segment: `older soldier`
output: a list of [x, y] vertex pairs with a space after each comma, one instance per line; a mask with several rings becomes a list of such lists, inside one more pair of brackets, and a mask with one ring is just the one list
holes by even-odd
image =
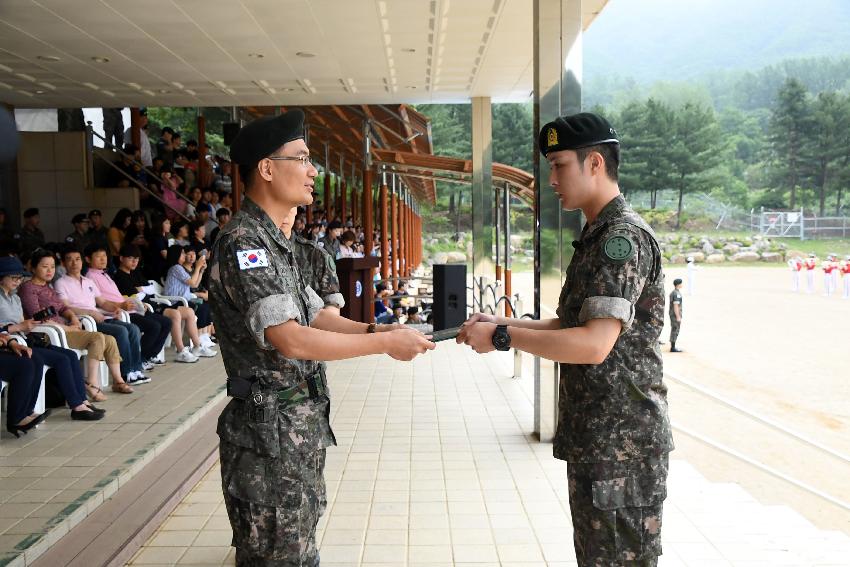
[[476, 314], [466, 322], [458, 338], [480, 352], [513, 347], [560, 363], [559, 422], [554, 441], [554, 457], [568, 461], [568, 485], [578, 566], [655, 566], [661, 551], [662, 504], [665, 498], [669, 451], [673, 448], [658, 339], [664, 323], [664, 290], [660, 248], [651, 228], [627, 205], [618, 188], [619, 144], [615, 130], [600, 116], [584, 113], [560, 118], [544, 126], [539, 137], [539, 148], [551, 166], [550, 181], [566, 210], [581, 209], [587, 220], [566, 275], [555, 319], [532, 321]]
[[219, 417], [220, 454], [224, 498], [231, 524], [237, 566], [314, 566], [320, 564], [314, 536], [325, 498], [323, 471], [326, 447], [335, 443], [328, 419], [329, 400], [323, 387], [324, 379], [318, 361], [350, 358], [369, 354], [386, 353], [399, 360], [409, 360], [435, 346], [421, 334], [399, 330], [388, 333], [355, 335], [335, 333], [318, 319], [324, 302], [303, 280], [291, 244], [279, 228], [293, 207], [310, 203], [316, 173], [303, 137], [303, 111], [290, 111], [279, 116], [260, 119], [243, 128], [231, 146], [231, 156], [238, 165], [248, 193], [242, 207], [216, 239], [210, 274], [210, 297], [228, 379], [228, 394], [233, 398]]

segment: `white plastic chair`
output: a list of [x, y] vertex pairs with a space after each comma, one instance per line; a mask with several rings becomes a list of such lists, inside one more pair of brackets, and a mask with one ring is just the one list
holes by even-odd
[[[154, 295], [147, 296], [151, 302], [169, 306], [178, 303], [188, 307], [189, 303], [186, 298], [179, 296], [172, 296], [164, 295], [162, 285], [158, 282], [154, 280], [148, 280], [148, 284], [154, 288]], [[164, 344], [163, 351], [160, 355], [164, 361], [164, 349], [170, 347], [172, 344], [172, 339], [171, 334], [169, 334]], [[180, 331], [185, 335], [185, 323], [184, 322]]]
[[[88, 350], [84, 349], [76, 349], [69, 346], [67, 341], [67, 337], [64, 329], [58, 326], [49, 324], [39, 324], [32, 331], [41, 332], [47, 335], [52, 345], [71, 350], [75, 353], [83, 366], [84, 371], [87, 367]], [[101, 388], [108, 386], [110, 377], [108, 368], [104, 360], [99, 362], [98, 369], [98, 381]], [[83, 330], [90, 331], [93, 327], [96, 333], [96, 325], [91, 317], [83, 315], [80, 319], [83, 325]]]

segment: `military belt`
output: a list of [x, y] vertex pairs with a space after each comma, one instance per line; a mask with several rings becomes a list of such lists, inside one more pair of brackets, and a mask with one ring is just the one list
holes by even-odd
[[[317, 400], [326, 393], [321, 372], [317, 372], [295, 386], [272, 392], [277, 397], [279, 404], [279, 409], [283, 409], [310, 399]], [[255, 392], [252, 392], [252, 385], [256, 382], [256, 378], [234, 377], [227, 377], [227, 395], [242, 400], [249, 400]]]

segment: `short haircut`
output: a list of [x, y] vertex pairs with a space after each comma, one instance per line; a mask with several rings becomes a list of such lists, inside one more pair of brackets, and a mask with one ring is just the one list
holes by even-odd
[[255, 175], [257, 171], [257, 168], [259, 161], [248, 164], [239, 164], [238, 169], [240, 178], [246, 189], [249, 189], [251, 186]]
[[[87, 245], [84, 250], [84, 256], [88, 258], [89, 257], [93, 256], [94, 253], [101, 251], [105, 252], [108, 256], [109, 252], [107, 246], [103, 243], [94, 242], [94, 243]], [[64, 260], [64, 254], [63, 257]]]
[[162, 128], [161, 133], [164, 134], [168, 133], [172, 135], [172, 137], [175, 133], [174, 130], [170, 127], [168, 126], [166, 126]]
[[343, 232], [341, 236], [340, 237], [340, 241], [343, 242], [349, 241], [353, 242], [351, 243], [356, 242], [356, 237], [353, 231], [348, 230], [344, 232]]
[[684, 281], [680, 278], [676, 278], [675, 280], [674, 278], [673, 284], [674, 286], [681, 285], [683, 282]]
[[80, 248], [74, 243], [70, 243], [62, 247], [61, 252], [61, 258], [64, 263], [68, 255], [75, 253], [82, 255]]
[[119, 257], [124, 257], [141, 258], [141, 253], [140, 248], [134, 244], [124, 244], [119, 251]]
[[225, 216], [231, 214], [231, 212], [228, 208], [222, 207], [216, 211], [216, 219], [220, 219]]
[[611, 143], [606, 143], [580, 148], [575, 150], [580, 167], [583, 168], [583, 164], [588, 155], [593, 152], [597, 152], [601, 154], [604, 160], [606, 175], [613, 181], [618, 181], [618, 171], [620, 159], [620, 153], [619, 144]]

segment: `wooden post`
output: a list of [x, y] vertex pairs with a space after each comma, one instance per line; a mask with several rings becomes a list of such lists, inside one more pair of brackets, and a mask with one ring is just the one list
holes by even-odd
[[199, 157], [197, 167], [198, 185], [202, 187], [209, 187], [209, 180], [206, 172], [206, 161], [204, 148], [206, 144], [205, 117], [200, 114], [200, 107], [198, 110], [197, 122], [198, 136], [198, 153]]
[[[363, 224], [364, 232], [364, 255], [367, 257], [371, 256], [373, 244], [372, 229], [373, 224], [371, 192], [372, 184], [372, 171], [370, 161], [368, 158], [364, 164], [363, 177], [363, 216], [364, 220]], [[374, 270], [369, 270], [369, 281], [363, 282], [363, 286], [369, 289], [368, 297], [372, 297]], [[374, 301], [370, 301], [370, 321], [374, 321]]]
[[398, 217], [398, 264], [399, 278], [401, 279], [405, 277], [406, 271], [406, 244], [404, 236], [405, 234], [404, 195], [403, 189], [400, 188], [398, 199], [397, 213]]
[[328, 144], [326, 142], [324, 145], [325, 154], [324, 169], [324, 200], [323, 202], [325, 211], [326, 221], [328, 224], [333, 220], [330, 218], [331, 204], [331, 185]]
[[240, 209], [242, 197], [242, 185], [240, 177], [238, 164], [232, 162], [231, 172], [233, 203], [233, 213], [237, 212]]
[[390, 213], [392, 226], [391, 227], [391, 246], [392, 262], [391, 266], [392, 278], [392, 289], [395, 289], [398, 281], [399, 255], [399, 249], [398, 228], [399, 224], [398, 211], [398, 197], [396, 191], [396, 177], [393, 173], [392, 182], [392, 193], [390, 203], [391, 208]]
[[386, 184], [386, 176], [384, 173], [380, 190], [380, 222], [381, 270], [381, 280], [387, 280], [389, 276], [389, 266], [388, 227], [388, 188]]
[[346, 194], [347, 186], [346, 181], [343, 175], [341, 169], [341, 173], [339, 179], [339, 189], [340, 197], [339, 195], [340, 206], [339, 208], [341, 221], [344, 227], [347, 214], [347, 203]]

